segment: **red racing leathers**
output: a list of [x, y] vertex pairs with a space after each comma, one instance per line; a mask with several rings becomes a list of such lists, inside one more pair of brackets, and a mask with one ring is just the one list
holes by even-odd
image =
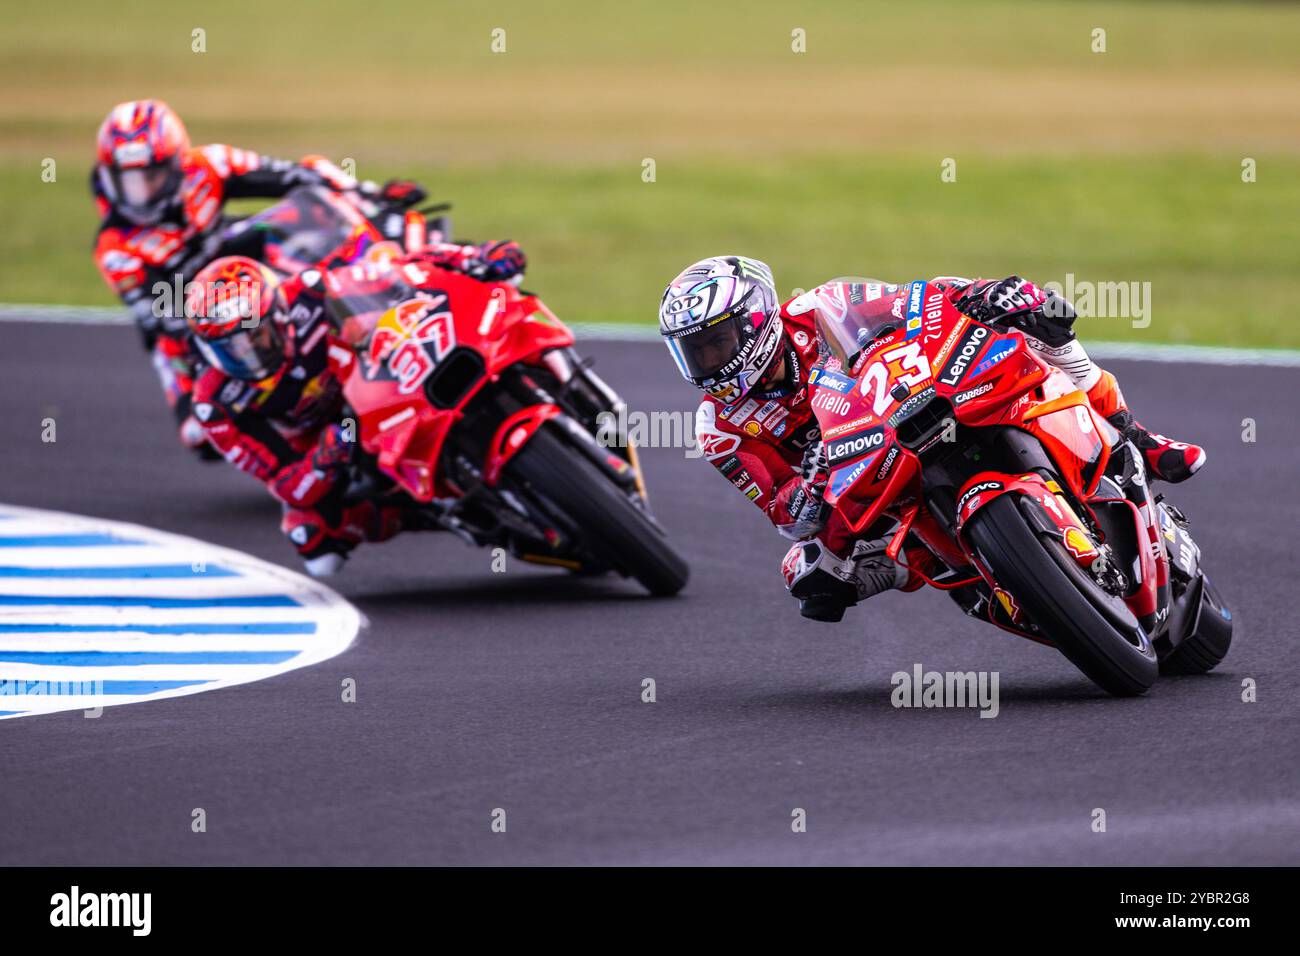
[[[402, 515], [398, 508], [379, 508], [369, 501], [348, 505], [343, 502], [347, 481], [344, 467], [354, 435], [340, 425], [344, 406], [341, 383], [356, 356], [338, 337], [325, 307], [330, 295], [382, 296], [404, 263], [468, 272], [481, 271], [485, 254], [495, 248], [442, 243], [392, 261], [371, 261], [334, 269], [326, 276], [313, 269], [284, 280], [283, 288], [289, 307], [285, 364], [270, 378], [253, 383], [234, 378], [215, 368], [206, 368], [194, 386], [193, 409], [208, 441], [231, 463], [264, 483], [285, 506], [283, 529], [305, 559], [331, 553], [344, 554], [358, 542], [382, 540], [402, 529]], [[401, 272], [402, 281], [419, 289], [419, 268]]]
[[[696, 414], [696, 438], [703, 456], [749, 499], [762, 510], [783, 535], [796, 540], [812, 536], [820, 530], [821, 496], [826, 478], [824, 462], [820, 461], [820, 431], [810, 399], [809, 374], [819, 358], [819, 346], [811, 315], [791, 315], [788, 302], [780, 308], [784, 332], [781, 375], [767, 392], [755, 391], [731, 405], [705, 395]], [[842, 554], [849, 538], [834, 517], [821, 534], [830, 549]]]
[[[276, 159], [220, 144], [192, 148], [183, 155], [181, 195], [158, 224], [138, 227], [114, 212], [101, 184], [99, 167], [92, 172], [91, 185], [101, 219], [93, 255], [104, 281], [132, 312], [182, 432], [182, 440], [191, 446], [202, 445], [202, 432], [190, 417], [191, 395], [198, 358], [187, 339], [180, 307], [168, 308], [176, 286], [176, 273], [182, 273], [181, 285], [206, 263], [205, 247], [220, 229], [222, 209], [226, 199], [252, 197], [277, 198], [300, 184], [322, 184], [338, 190], [355, 187], [355, 181], [321, 157], [307, 157], [301, 164]], [[162, 282], [166, 293], [154, 287]]]

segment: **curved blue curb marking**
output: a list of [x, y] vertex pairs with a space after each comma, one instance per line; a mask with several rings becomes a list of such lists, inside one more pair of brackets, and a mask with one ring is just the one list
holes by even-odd
[[69, 578], [78, 579], [151, 578], [186, 579], [235, 576], [235, 572], [219, 566], [206, 567], [203, 571], [197, 571], [190, 565], [174, 565], [160, 564], [131, 566], [37, 567], [0, 565], [0, 577], [13, 578]]
[[47, 606], [84, 606], [182, 608], [236, 607], [293, 607], [300, 606], [298, 601], [287, 595], [256, 595], [206, 598], [178, 598], [120, 595], [65, 595], [54, 599], [38, 595], [0, 594], [0, 605]]
[[85, 547], [103, 545], [137, 544], [142, 542], [118, 538], [111, 535], [97, 534], [51, 534], [47, 535], [16, 536], [0, 537], [0, 548], [35, 547]]
[[10, 651], [3, 652], [5, 661], [15, 663], [55, 664], [63, 666], [108, 666], [191, 663], [214, 664], [280, 663], [294, 656], [297, 651], [162, 651], [158, 652], [140, 651], [109, 652], [105, 651]]
[[129, 624], [0, 623], [0, 634], [11, 633], [133, 633], [156, 634], [307, 634], [316, 632], [315, 624], [310, 622], [251, 622], [233, 623]]
[[70, 710], [96, 711], [101, 707], [186, 695], [263, 679], [331, 658], [348, 648], [362, 622], [361, 614], [334, 592], [305, 576], [232, 550], [143, 527], [66, 514], [0, 505], [0, 650], [0, 719]]

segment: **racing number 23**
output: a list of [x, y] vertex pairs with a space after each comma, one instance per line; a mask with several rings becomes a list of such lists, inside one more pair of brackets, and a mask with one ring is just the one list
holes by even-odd
[[889, 394], [890, 366], [897, 363], [896, 380], [910, 389], [931, 377], [931, 370], [928, 358], [917, 342], [906, 342], [882, 352], [876, 361], [869, 366], [861, 381], [860, 387], [862, 394], [871, 400], [873, 414], [882, 415], [894, 400]]

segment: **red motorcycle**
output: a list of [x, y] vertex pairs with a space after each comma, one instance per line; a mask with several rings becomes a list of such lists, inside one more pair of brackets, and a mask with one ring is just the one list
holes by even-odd
[[925, 582], [950, 593], [966, 613], [1023, 637], [1055, 647], [1097, 684], [1114, 695], [1142, 694], [1161, 673], [1201, 673], [1213, 668], [1226, 656], [1232, 636], [1232, 615], [1201, 568], [1200, 554], [1181, 512], [1149, 489], [1142, 455], [1100, 416], [1067, 376], [1035, 355], [1022, 333], [976, 322], [959, 312], [938, 289], [922, 281], [896, 285], [848, 277], [821, 285], [792, 304], [794, 312], [815, 311], [817, 328], [830, 354], [812, 373], [813, 399], [831, 471], [825, 500], [862, 539], [888, 537], [887, 554], [897, 561], [905, 542], [926, 547], [944, 568]]
[[309, 268], [327, 269], [420, 247], [449, 233], [449, 220], [441, 216], [428, 220], [426, 216], [444, 212], [450, 206], [438, 205], [421, 210], [385, 206], [354, 193], [339, 194], [320, 186], [299, 186], [271, 205], [247, 217], [227, 217], [222, 229], [213, 236], [212, 247], [201, 250], [193, 259], [193, 272], [221, 255], [245, 255], [256, 259], [285, 275], [294, 274]]
[[652, 595], [674, 594], [686, 584], [689, 570], [651, 514], [635, 448], [625, 436], [596, 438], [606, 412], [617, 422], [622, 401], [573, 351], [574, 336], [538, 298], [508, 283], [480, 281], [458, 273], [409, 262], [398, 266], [363, 262], [342, 271], [360, 281], [333, 287], [329, 306], [343, 346], [331, 348], [331, 361], [343, 386], [362, 455], [356, 493], [416, 508], [432, 525], [450, 530], [476, 545], [502, 547], [522, 559], [590, 575], [611, 571], [636, 578]]

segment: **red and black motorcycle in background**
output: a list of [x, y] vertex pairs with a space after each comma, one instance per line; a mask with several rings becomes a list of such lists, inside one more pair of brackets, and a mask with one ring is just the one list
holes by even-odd
[[351, 497], [371, 497], [422, 511], [430, 526], [450, 530], [476, 545], [503, 547], [521, 559], [591, 575], [611, 571], [633, 577], [656, 596], [677, 593], [688, 580], [688, 568], [651, 514], [635, 448], [625, 435], [608, 448], [596, 442], [601, 412], [617, 416], [622, 400], [573, 352], [574, 336], [537, 297], [504, 282], [487, 282], [427, 266], [393, 265], [394, 258], [450, 235], [450, 220], [440, 214], [448, 208], [368, 210], [360, 200], [318, 187], [299, 187], [271, 206], [226, 228], [219, 254], [248, 254], [285, 274], [320, 268], [331, 287], [331, 316], [343, 344], [331, 349], [331, 362], [343, 386], [359, 449]]
[[969, 319], [937, 289], [920, 280], [901, 287], [863, 278], [844, 278], [817, 287], [791, 305], [795, 312], [812, 311], [830, 355], [812, 373], [813, 400], [831, 468], [826, 499], [861, 539], [889, 537], [888, 554], [897, 560], [905, 541], [924, 545], [946, 568], [926, 583], [949, 592], [965, 612], [1018, 635], [1055, 647], [1102, 688], [1115, 695], [1142, 694], [1161, 673], [1202, 673], [1219, 664], [1230, 647], [1233, 618], [1204, 572], [1184, 515], [1149, 489], [1142, 455], [1097, 414], [1067, 376], [1037, 357], [1022, 335]]
[[501, 546], [523, 559], [590, 575], [611, 571], [635, 578], [654, 595], [675, 594], [687, 581], [688, 569], [652, 516], [634, 445], [625, 440], [606, 447], [596, 441], [601, 413], [617, 414], [622, 401], [573, 351], [574, 336], [538, 298], [506, 282], [489, 282], [411, 262], [395, 266], [365, 262], [329, 274], [331, 315], [346, 347], [331, 348], [331, 359], [356, 422], [362, 473], [354, 484], [368, 496], [421, 509], [433, 525], [451, 530], [478, 546]]

